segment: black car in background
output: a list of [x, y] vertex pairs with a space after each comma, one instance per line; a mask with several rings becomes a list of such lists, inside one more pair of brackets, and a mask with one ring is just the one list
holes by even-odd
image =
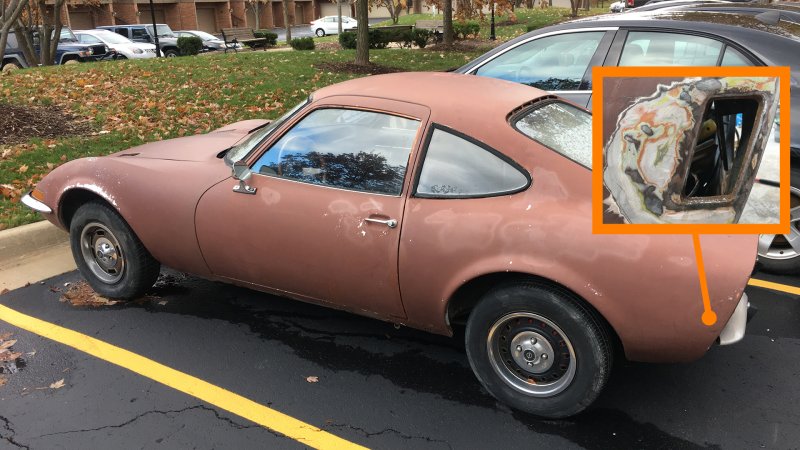
[[800, 138], [800, 4], [780, 3], [765, 5], [746, 3], [712, 3], [676, 6], [652, 11], [596, 16], [547, 27], [525, 34], [494, 49], [461, 67], [456, 72], [504, 79], [525, 84], [555, 93], [591, 109], [592, 66], [789, 66], [791, 70], [791, 124], [780, 124], [781, 129], [790, 128], [791, 168], [791, 233], [787, 235], [762, 235], [759, 245], [759, 261], [765, 269], [781, 273], [800, 273]]
[[178, 57], [180, 53], [177, 43], [178, 38], [173, 32], [169, 26], [165, 24], [156, 24], [155, 31], [153, 25], [125, 25], [103, 26], [97, 27], [97, 29], [104, 29], [112, 31], [129, 39], [134, 42], [149, 43], [154, 44], [156, 35], [158, 36], [161, 55], [165, 57]]
[[[81, 44], [69, 28], [63, 27], [61, 31], [54, 59], [54, 64], [68, 64], [93, 61], [110, 57], [110, 52], [107, 46], [103, 44], [90, 45], [86, 44]], [[10, 31], [8, 37], [2, 62], [0, 64], [0, 69], [6, 71], [38, 65], [39, 61], [27, 61], [19, 43], [18, 37], [14, 31]], [[38, 30], [31, 31], [34, 43], [34, 51], [39, 52], [39, 44]]]

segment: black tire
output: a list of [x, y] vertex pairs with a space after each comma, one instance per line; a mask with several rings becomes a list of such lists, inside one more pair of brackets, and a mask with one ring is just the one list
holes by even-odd
[[179, 55], [179, 51], [175, 49], [166, 49], [162, 50], [163, 55], [167, 58], [178, 57]]
[[[789, 243], [790, 238], [796, 239], [800, 238], [800, 223], [794, 221], [790, 223], [791, 230], [789, 235], [776, 235], [766, 251], [759, 247], [758, 259], [760, 268], [765, 271], [778, 274], [791, 275], [800, 274], [800, 253], [791, 247]], [[800, 211], [796, 208], [800, 208], [800, 167], [797, 166], [798, 162], [793, 160], [790, 169], [790, 205], [795, 214]], [[761, 235], [759, 239], [765, 239], [769, 235]]]
[[574, 415], [588, 407], [599, 395], [610, 375], [613, 356], [613, 346], [605, 325], [567, 291], [526, 282], [500, 285], [486, 294], [471, 313], [466, 328], [466, 349], [472, 369], [483, 386], [498, 400], [518, 410], [548, 418], [561, 418]]
[[70, 239], [72, 252], [78, 269], [93, 289], [102, 296], [117, 299], [133, 299], [141, 296], [153, 285], [159, 275], [160, 265], [150, 254], [122, 217], [113, 209], [105, 203], [94, 201], [82, 205], [75, 213], [70, 224]]
[[320, 37], [324, 37], [326, 35], [325, 31], [321, 28], [318, 28], [315, 32], [316, 36]]
[[10, 61], [8, 62], [2, 66], [2, 72], [9, 72], [23, 68], [20, 65], [13, 61]]

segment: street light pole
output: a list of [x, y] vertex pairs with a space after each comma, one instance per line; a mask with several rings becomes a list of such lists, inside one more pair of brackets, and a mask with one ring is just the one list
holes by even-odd
[[491, 2], [491, 11], [490, 32], [490, 39], [492, 40], [496, 40], [495, 23], [495, 1], [493, 0]]
[[149, 0], [150, 9], [151, 13], [151, 20], [153, 28], [154, 39], [154, 43], [156, 48], [156, 56], [161, 58], [161, 54], [159, 41], [157, 28], [153, 3], [153, 0]]

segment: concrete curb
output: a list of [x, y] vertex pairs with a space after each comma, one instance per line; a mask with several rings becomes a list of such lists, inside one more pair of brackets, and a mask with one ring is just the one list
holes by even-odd
[[58, 228], [49, 222], [47, 220], [17, 227], [6, 230], [0, 231], [0, 266], [4, 266], [11, 261], [18, 259], [23, 256], [45, 248], [67, 242], [69, 238], [69, 234]]

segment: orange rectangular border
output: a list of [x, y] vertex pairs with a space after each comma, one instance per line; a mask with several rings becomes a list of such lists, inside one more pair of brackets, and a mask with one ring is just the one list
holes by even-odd
[[790, 217], [789, 213], [790, 197], [789, 185], [790, 181], [790, 138], [788, 125], [780, 128], [780, 179], [779, 224], [603, 224], [603, 151], [604, 145], [602, 133], [603, 113], [603, 82], [605, 77], [726, 77], [730, 76], [747, 77], [779, 77], [780, 101], [780, 124], [790, 124], [790, 68], [773, 66], [765, 67], [671, 67], [596, 67], [592, 68], [593, 90], [592, 106], [593, 110], [593, 128], [592, 215], [592, 230], [596, 234], [788, 234], [790, 230]]

